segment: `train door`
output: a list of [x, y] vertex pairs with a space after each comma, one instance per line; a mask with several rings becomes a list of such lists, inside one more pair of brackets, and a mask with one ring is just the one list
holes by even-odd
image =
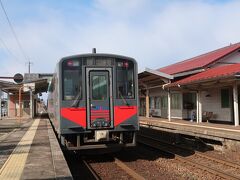
[[87, 99], [87, 128], [90, 129], [104, 129], [113, 128], [113, 115], [112, 94], [112, 73], [111, 68], [88, 68], [86, 69]]

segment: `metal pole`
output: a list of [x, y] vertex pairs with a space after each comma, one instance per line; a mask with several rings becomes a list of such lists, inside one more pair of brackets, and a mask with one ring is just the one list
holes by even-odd
[[22, 96], [21, 98], [22, 94], [21, 93], [22, 87], [20, 87], [19, 90], [19, 121], [21, 124], [21, 110], [22, 112], [21, 102]]
[[28, 63], [28, 72], [30, 75], [30, 60]]

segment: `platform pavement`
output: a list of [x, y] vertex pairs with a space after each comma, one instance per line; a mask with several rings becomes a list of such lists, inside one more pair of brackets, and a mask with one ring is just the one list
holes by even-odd
[[192, 122], [178, 119], [171, 119], [171, 121], [168, 121], [168, 119], [158, 118], [152, 117], [148, 118], [141, 116], [139, 118], [141, 126], [168, 132], [176, 133], [193, 136], [221, 141], [223, 142], [227, 140], [231, 140], [235, 141], [240, 142], [240, 126], [235, 127], [234, 125], [229, 125], [210, 123], [205, 122], [201, 123]]
[[[20, 125], [16, 126], [16, 124], [12, 122], [12, 131], [9, 132], [7, 136], [3, 137], [0, 141], [0, 179], [66, 179], [72, 179], [72, 176], [52, 128], [50, 124], [48, 119], [44, 118], [40, 118], [31, 120], [24, 122]], [[11, 127], [11, 123], [9, 123], [7, 127]], [[0, 121], [0, 131], [2, 126]]]

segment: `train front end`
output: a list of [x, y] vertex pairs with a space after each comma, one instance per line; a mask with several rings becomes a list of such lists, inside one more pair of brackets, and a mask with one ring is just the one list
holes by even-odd
[[88, 54], [84, 55], [74, 56], [63, 58], [59, 64], [59, 105], [60, 118], [59, 125], [59, 136], [61, 140], [61, 144], [70, 150], [92, 149], [99, 148], [124, 147], [135, 146], [136, 140], [136, 133], [139, 129], [138, 116], [138, 108], [137, 104], [138, 100], [137, 79], [137, 64], [135, 60], [131, 58], [116, 55], [100, 54]]

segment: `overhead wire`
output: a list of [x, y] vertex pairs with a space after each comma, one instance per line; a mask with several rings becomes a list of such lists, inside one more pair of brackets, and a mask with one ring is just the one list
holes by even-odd
[[27, 62], [28, 60], [29, 59], [24, 50], [18, 38], [16, 33], [10, 20], [8, 16], [4, 6], [2, 2], [2, 0], [0, 0], [0, 4], [2, 9], [4, 13], [9, 26], [13, 35], [20, 50], [23, 56], [26, 60]]
[[19, 62], [19, 60], [17, 56], [15, 56], [15, 55], [8, 47], [2, 38], [0, 36], [0, 42], [2, 45], [2, 47], [4, 47], [8, 53], [9, 54], [15, 58], [13, 59], [17, 62]]

